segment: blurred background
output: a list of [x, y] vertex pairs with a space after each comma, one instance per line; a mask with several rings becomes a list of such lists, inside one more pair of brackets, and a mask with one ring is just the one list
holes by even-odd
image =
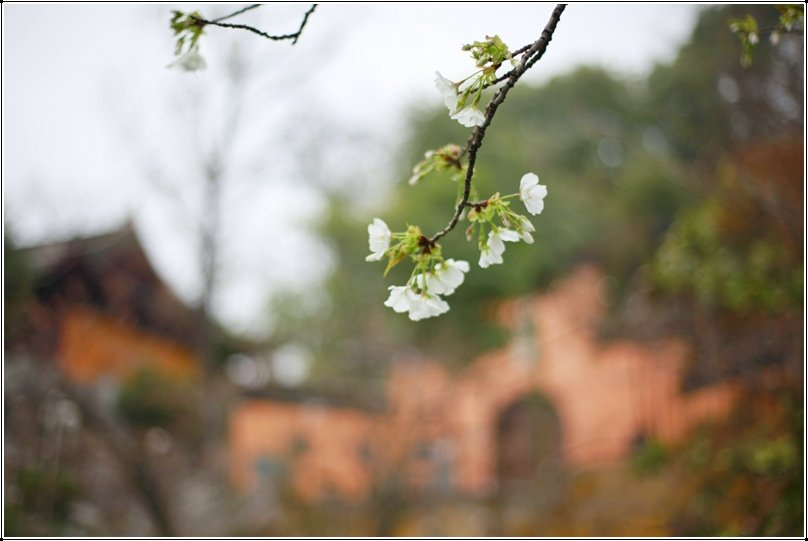
[[[803, 536], [804, 349], [804, 34], [802, 21], [772, 40], [780, 13], [774, 5], [570, 5], [544, 57], [512, 90], [488, 131], [475, 170], [478, 192], [514, 192], [523, 173], [534, 170], [550, 191], [531, 244], [508, 245], [504, 265], [477, 269], [477, 248], [458, 229], [442, 241], [444, 253], [473, 265], [445, 315], [415, 323], [383, 306], [388, 287], [407, 277], [367, 262], [367, 223], [380, 216], [396, 231], [411, 222], [432, 233], [449, 222], [457, 186], [440, 174], [408, 187], [410, 170], [430, 148], [464, 143], [470, 132], [449, 119], [433, 81], [435, 69], [457, 81], [474, 69], [460, 46], [496, 32], [513, 50], [536, 40], [554, 7], [550, 4], [321, 4], [295, 46], [231, 29], [208, 28], [200, 46], [208, 69], [190, 74], [172, 68], [171, 9], [194, 10], [190, 5], [13, 5], [3, 8], [4, 535], [16, 536], [336, 536], [719, 536]], [[277, 35], [295, 31], [310, 4], [270, 4], [233, 19]], [[761, 30], [749, 67], [741, 63], [742, 44], [729, 25], [751, 14]], [[209, 20], [234, 12], [240, 5], [198, 7]]]

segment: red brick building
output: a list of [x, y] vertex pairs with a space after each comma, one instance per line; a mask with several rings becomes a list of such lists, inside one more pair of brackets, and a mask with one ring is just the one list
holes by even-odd
[[333, 407], [317, 402], [247, 399], [234, 406], [230, 419], [230, 464], [233, 483], [245, 490], [258, 490], [261, 484], [280, 480], [272, 472], [281, 471], [303, 497], [313, 500], [332, 493], [347, 499], [360, 499], [391, 476], [400, 476], [409, 486], [483, 496], [501, 488], [551, 476], [565, 468], [595, 467], [616, 462], [628, 456], [637, 442], [651, 437], [674, 444], [696, 425], [708, 419], [725, 415], [733, 405], [733, 386], [727, 382], [685, 394], [679, 389], [687, 351], [682, 343], [670, 341], [644, 345], [623, 341], [601, 343], [596, 336], [596, 325], [603, 312], [603, 278], [594, 267], [584, 266], [539, 297], [506, 304], [501, 319], [514, 330], [515, 338], [509, 347], [485, 354], [460, 373], [453, 374], [431, 360], [414, 359], [396, 364], [387, 382], [386, 407], [375, 412], [352, 407]]

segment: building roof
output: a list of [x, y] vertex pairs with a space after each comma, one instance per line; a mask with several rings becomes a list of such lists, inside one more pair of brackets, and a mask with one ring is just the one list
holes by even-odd
[[130, 221], [118, 229], [98, 236], [76, 238], [20, 249], [32, 270], [34, 296], [39, 303], [54, 308], [77, 305], [91, 308], [96, 311], [193, 347], [204, 326], [199, 311], [182, 302], [163, 281], [151, 265]]

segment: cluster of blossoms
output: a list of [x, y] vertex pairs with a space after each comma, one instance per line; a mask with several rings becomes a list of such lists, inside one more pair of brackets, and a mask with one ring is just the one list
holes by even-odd
[[389, 286], [390, 295], [384, 304], [399, 313], [408, 312], [410, 319], [414, 321], [443, 314], [449, 310], [449, 304], [439, 296], [442, 295], [451, 295], [464, 279], [464, 273], [468, 272], [469, 266], [468, 262], [449, 259], [435, 264], [432, 270], [414, 275], [405, 286]]
[[177, 39], [175, 54], [178, 58], [167, 67], [191, 72], [206, 69], [206, 63], [199, 51], [199, 40], [203, 34], [204, 25], [202, 16], [199, 12], [185, 13], [174, 9], [170, 25]]
[[505, 60], [515, 63], [507, 47], [497, 35], [492, 37], [486, 36], [486, 41], [479, 41], [462, 46], [464, 51], [470, 51], [478, 69], [475, 73], [458, 82], [454, 82], [444, 77], [441, 73], [436, 71], [435, 85], [441, 94], [452, 119], [456, 120], [465, 127], [481, 126], [485, 120], [485, 116], [478, 106], [481, 99], [483, 90], [496, 83], [496, 72]]
[[424, 177], [433, 172], [442, 171], [454, 171], [452, 179], [456, 181], [460, 180], [466, 175], [466, 169], [461, 160], [462, 152], [460, 147], [454, 144], [450, 144], [435, 150], [430, 150], [425, 153], [424, 160], [418, 163], [413, 169], [412, 174], [408, 181], [409, 185], [414, 185]]
[[442, 314], [449, 310], [449, 305], [440, 295], [450, 296], [464, 280], [464, 275], [469, 269], [469, 264], [465, 261], [446, 260], [442, 257], [440, 248], [436, 243], [432, 243], [423, 235], [418, 227], [410, 226], [405, 233], [392, 233], [383, 220], [377, 218], [368, 226], [370, 255], [366, 256], [366, 261], [378, 261], [387, 256], [389, 260], [385, 274], [394, 266], [408, 256], [414, 260], [415, 266], [410, 278], [404, 286], [390, 286], [390, 296], [384, 304], [399, 313], [408, 312], [410, 319], [414, 321]]
[[[522, 201], [530, 214], [537, 215], [542, 212], [547, 191], [546, 186], [540, 185], [538, 176], [533, 173], [527, 173], [521, 179], [519, 193], [502, 197], [497, 193], [484, 201], [472, 204], [472, 209], [468, 215], [469, 226], [465, 233], [469, 240], [473, 237], [474, 229], [479, 226], [478, 243], [480, 254], [479, 266], [483, 268], [502, 263], [505, 249], [505, 242], [517, 242], [521, 240], [530, 245], [534, 242], [532, 234], [535, 230], [534, 226], [525, 216], [518, 214], [511, 209], [508, 199], [518, 196]], [[489, 229], [486, 236], [486, 225]]]
[[[370, 255], [366, 257], [366, 261], [380, 261], [387, 256], [388, 264], [385, 273], [409, 256], [414, 262], [414, 270], [404, 286], [389, 286], [390, 295], [384, 304], [399, 313], [407, 312], [410, 319], [415, 321], [443, 314], [449, 310], [449, 304], [441, 297], [450, 295], [461, 285], [470, 267], [466, 261], [443, 258], [440, 246], [423, 235], [417, 226], [409, 226], [406, 232], [393, 233], [382, 219], [376, 218], [368, 227]], [[540, 185], [538, 176], [530, 172], [522, 177], [519, 192], [505, 196], [496, 194], [484, 201], [469, 204], [471, 209], [467, 217], [470, 224], [466, 232], [468, 238], [472, 238], [474, 229], [479, 227], [480, 268], [503, 263], [504, 243], [522, 240], [529, 244], [533, 243], [534, 226], [526, 217], [515, 212], [510, 207], [509, 198], [519, 197], [531, 215], [537, 215], [542, 212], [547, 191], [546, 186]]]

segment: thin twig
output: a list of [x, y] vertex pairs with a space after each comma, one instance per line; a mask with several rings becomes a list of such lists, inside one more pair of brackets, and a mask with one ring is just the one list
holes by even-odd
[[567, 4], [558, 4], [553, 11], [550, 18], [539, 39], [527, 49], [519, 64], [511, 71], [506, 83], [497, 92], [486, 110], [483, 123], [475, 129], [472, 135], [464, 148], [468, 148], [468, 162], [464, 185], [463, 196], [457, 205], [454, 215], [445, 228], [428, 239], [429, 243], [433, 244], [452, 230], [457, 224], [464, 209], [467, 205], [470, 197], [472, 178], [477, 155], [485, 135], [486, 130], [492, 121], [497, 109], [504, 101], [508, 93], [518, 80], [536, 61], [542, 57], [548, 45], [551, 40], [557, 24]]
[[275, 35], [269, 34], [249, 25], [242, 24], [224, 23], [219, 21], [230, 18], [260, 5], [256, 4], [243, 9], [234, 13], [218, 19], [210, 20], [196, 18], [197, 22], [204, 26], [209, 25], [225, 28], [246, 30], [273, 41], [292, 40], [292, 45], [296, 44], [302, 33], [306, 25], [310, 15], [316, 10], [318, 4], [313, 4], [305, 14], [297, 31], [289, 34]]
[[310, 8], [304, 15], [303, 19], [299, 28], [293, 40], [292, 44], [295, 45], [300, 36], [304, 28], [307, 23], [309, 16], [314, 12], [318, 5], [315, 3]]
[[230, 14], [213, 20], [212, 23], [217, 23], [226, 20], [244, 13], [248, 11], [261, 6], [261, 4], [253, 4]]

